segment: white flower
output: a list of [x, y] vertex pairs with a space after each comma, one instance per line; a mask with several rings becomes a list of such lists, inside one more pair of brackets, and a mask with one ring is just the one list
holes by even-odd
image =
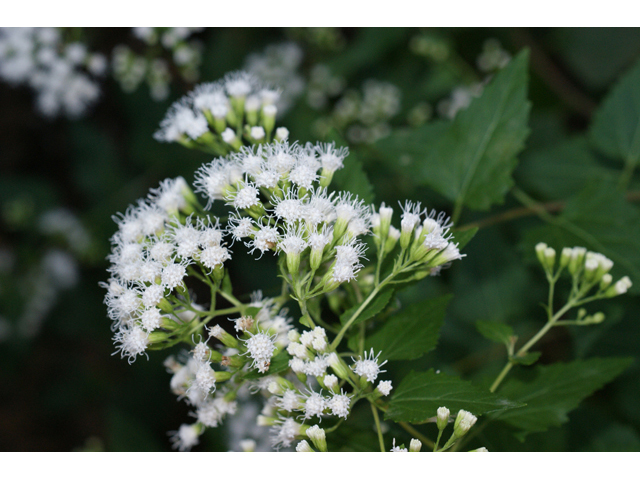
[[162, 320], [161, 314], [159, 309], [153, 307], [145, 310], [142, 314], [140, 318], [143, 327], [148, 333], [160, 327]]
[[206, 393], [208, 393], [213, 390], [214, 392], [216, 387], [215, 371], [210, 367], [210, 362], [206, 362], [201, 364], [196, 373], [195, 379], [198, 387]]
[[187, 451], [199, 443], [199, 430], [196, 425], [189, 425], [183, 424], [180, 428], [171, 438], [173, 443], [173, 447], [181, 451]]
[[289, 447], [296, 436], [300, 435], [300, 425], [292, 418], [278, 420], [276, 425], [271, 428], [270, 432], [272, 446], [275, 448], [279, 448], [280, 446]]
[[241, 209], [247, 209], [253, 206], [260, 204], [259, 197], [259, 190], [250, 182], [248, 182], [243, 185], [239, 185], [237, 191], [228, 194], [225, 198], [229, 203], [228, 204], [232, 205], [236, 208]]
[[289, 412], [300, 409], [302, 405], [301, 398], [294, 390], [286, 390], [283, 394], [281, 398], [276, 401], [276, 405], [280, 408]]
[[301, 440], [296, 447], [296, 452], [311, 452], [313, 451], [310, 446], [306, 440]]
[[118, 332], [114, 335], [114, 343], [117, 345], [116, 352], [120, 350], [121, 358], [128, 357], [129, 363], [132, 363], [138, 355], [146, 355], [145, 351], [148, 343], [148, 334], [138, 326], [130, 327], [126, 327], [122, 326]]
[[252, 367], [257, 368], [260, 373], [265, 373], [269, 369], [271, 358], [276, 348], [273, 340], [275, 336], [271, 337], [265, 333], [259, 332], [245, 341], [249, 356], [253, 359]]
[[151, 189], [149, 196], [150, 200], [166, 212], [170, 214], [175, 214], [177, 211], [185, 208], [187, 204], [184, 194], [189, 188], [183, 177], [178, 177], [174, 179], [167, 179], [161, 182], [159, 187], [155, 189]]
[[251, 254], [256, 249], [260, 250], [263, 253], [268, 250], [276, 247], [279, 239], [279, 232], [277, 228], [266, 225], [262, 225], [257, 232], [255, 232], [253, 241], [248, 243], [247, 246], [251, 248]]
[[374, 352], [372, 348], [368, 356], [364, 351], [364, 360], [361, 356], [359, 361], [354, 360], [355, 364], [351, 367], [356, 374], [362, 377], [366, 377], [368, 382], [374, 382], [379, 374], [386, 371], [379, 368], [388, 362], [386, 360], [380, 364], [377, 363], [381, 352], [374, 356]]
[[200, 260], [205, 267], [212, 269], [219, 265], [222, 265], [225, 261], [230, 259], [231, 257], [227, 248], [220, 246], [209, 246], [202, 251], [200, 255]]
[[344, 159], [348, 154], [348, 150], [345, 146], [338, 149], [335, 148], [335, 143], [333, 142], [330, 144], [318, 144], [316, 148], [318, 156], [322, 165], [323, 170], [332, 173], [342, 168]]
[[394, 452], [408, 452], [408, 449], [406, 448], [402, 448], [399, 446], [397, 446], [395, 445], [396, 441], [394, 437], [393, 442], [393, 446], [391, 450], [389, 451]]
[[305, 401], [303, 406], [304, 412], [304, 418], [309, 419], [315, 416], [321, 417], [322, 414], [325, 408], [327, 408], [327, 401], [320, 393], [316, 392], [310, 392]]
[[183, 279], [186, 274], [186, 269], [185, 265], [176, 263], [171, 263], [163, 268], [161, 276], [162, 285], [172, 290], [183, 283]]
[[164, 297], [164, 288], [162, 285], [152, 284], [146, 288], [142, 295], [142, 301], [144, 305], [148, 308], [157, 306]]
[[255, 126], [251, 128], [250, 134], [252, 138], [256, 140], [260, 140], [264, 139], [265, 135], [265, 131], [263, 127], [259, 126]]
[[331, 410], [333, 415], [346, 419], [349, 413], [350, 401], [351, 401], [350, 397], [341, 392], [341, 394], [336, 394], [328, 401], [328, 406]]
[[388, 396], [390, 393], [393, 387], [392, 386], [392, 382], [390, 381], [380, 381], [377, 387], [377, 390], [384, 396]]

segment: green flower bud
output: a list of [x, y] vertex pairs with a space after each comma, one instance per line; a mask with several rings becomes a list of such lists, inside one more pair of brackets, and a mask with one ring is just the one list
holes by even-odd
[[477, 417], [470, 413], [464, 410], [460, 410], [457, 415], [454, 425], [454, 435], [458, 438], [463, 437], [477, 421]]
[[445, 407], [438, 407], [437, 412], [436, 422], [438, 430], [443, 430], [447, 427], [450, 415], [449, 409]]

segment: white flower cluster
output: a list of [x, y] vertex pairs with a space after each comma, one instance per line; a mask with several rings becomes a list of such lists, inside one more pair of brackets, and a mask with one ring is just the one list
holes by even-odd
[[123, 44], [117, 45], [112, 52], [112, 61], [114, 77], [119, 83], [125, 92], [134, 92], [145, 79], [153, 100], [160, 101], [166, 99], [170, 92], [169, 87], [172, 79], [170, 62], [159, 56], [155, 46], [160, 45], [170, 53], [172, 62], [181, 77], [188, 82], [197, 81], [201, 62], [201, 46], [199, 42], [188, 39], [192, 34], [201, 31], [201, 28], [173, 27], [164, 28], [136, 27], [132, 29], [134, 36], [143, 41], [149, 48], [145, 55], [138, 55], [129, 47]]
[[295, 101], [303, 93], [305, 86], [305, 82], [299, 72], [303, 57], [303, 51], [298, 45], [292, 42], [268, 45], [261, 54], [255, 53], [248, 56], [245, 62], [244, 69], [265, 83], [280, 88], [282, 93], [276, 103], [278, 110], [278, 116], [282, 115], [289, 110]]
[[345, 87], [345, 80], [341, 77], [334, 75], [328, 66], [323, 64], [315, 64], [312, 68], [310, 72], [307, 90], [307, 102], [312, 109], [321, 109], [326, 106], [330, 98], [334, 98], [341, 94]]
[[148, 341], [149, 334], [167, 322], [181, 322], [189, 319], [189, 312], [182, 309], [175, 310], [173, 317], [165, 315], [173, 309], [167, 307], [167, 299], [184, 289], [184, 278], [187, 274], [187, 266], [195, 262], [207, 269], [214, 269], [230, 258], [230, 253], [223, 243], [224, 232], [218, 226], [218, 221], [207, 217], [193, 221], [191, 216], [187, 217], [184, 224], [179, 221], [177, 214], [190, 213], [189, 198], [193, 195], [183, 178], [163, 181], [158, 189], [153, 189], [147, 200], [140, 200], [136, 206], [131, 206], [124, 215], [114, 218], [119, 227], [112, 239], [111, 267], [107, 270], [113, 275], [106, 286], [107, 290], [105, 302], [117, 333], [115, 338], [122, 355], [133, 361], [137, 355], [144, 354]]
[[450, 97], [442, 100], [437, 105], [437, 110], [441, 117], [453, 120], [459, 111], [467, 109], [473, 99], [478, 97], [481, 95], [484, 88], [484, 83], [480, 82], [469, 85], [461, 85], [456, 87], [451, 93]]
[[[234, 240], [249, 239], [246, 244], [251, 250], [263, 253], [269, 250], [286, 254], [290, 272], [297, 271], [301, 255], [308, 253], [312, 269], [316, 269], [326, 260], [335, 259], [330, 272], [332, 281], [339, 283], [352, 280], [362, 267], [359, 260], [363, 257], [365, 246], [357, 237], [369, 232], [371, 211], [361, 200], [346, 192], [330, 195], [322, 185], [330, 180], [334, 172], [342, 167], [348, 150], [335, 148], [334, 144], [300, 145], [283, 142], [254, 148], [243, 148], [239, 153], [231, 155], [230, 160], [217, 159], [201, 168], [196, 175], [196, 191], [204, 194], [211, 202], [222, 199], [238, 211], [229, 219], [229, 230]], [[241, 215], [242, 211], [254, 214], [256, 219]], [[265, 193], [266, 199], [262, 198], [261, 193]]]
[[81, 117], [90, 106], [99, 98], [100, 90], [95, 78], [104, 75], [107, 68], [107, 60], [100, 54], [90, 53], [85, 45], [79, 42], [63, 43], [59, 30], [52, 28], [4, 28], [0, 29], [0, 78], [13, 85], [28, 84], [36, 93], [36, 107], [42, 114], [48, 117], [63, 115], [73, 118]]
[[[154, 137], [160, 142], [179, 142], [189, 146], [200, 144], [206, 146], [219, 142], [228, 149], [238, 150], [242, 144], [240, 136], [244, 135], [252, 143], [259, 143], [272, 131], [277, 111], [276, 103], [281, 94], [276, 90], [265, 87], [256, 77], [246, 72], [232, 72], [220, 81], [198, 85], [193, 92], [177, 101], [171, 106]], [[243, 133], [243, 126], [248, 128]]]
[[344, 94], [336, 103], [331, 118], [327, 120], [320, 120], [316, 126], [319, 131], [324, 131], [333, 126], [346, 131], [347, 138], [354, 143], [372, 143], [389, 134], [391, 128], [388, 122], [399, 113], [401, 106], [401, 92], [396, 86], [390, 83], [371, 79], [364, 82], [361, 92], [354, 90], [347, 90]]

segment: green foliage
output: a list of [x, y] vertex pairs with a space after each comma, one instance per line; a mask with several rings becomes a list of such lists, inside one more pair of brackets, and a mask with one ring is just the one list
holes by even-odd
[[640, 63], [637, 63], [630, 71], [623, 76], [615, 87], [611, 90], [594, 116], [593, 122], [590, 129], [591, 138], [595, 146], [604, 153], [615, 159], [623, 162], [631, 168], [636, 165], [640, 156]]
[[640, 292], [640, 211], [634, 206], [625, 201], [624, 196], [618, 191], [604, 188], [594, 182], [569, 200], [561, 215], [550, 218], [551, 224], [529, 230], [526, 234], [524, 243], [529, 251], [532, 251], [532, 246], [543, 238], [551, 246], [557, 249], [569, 245], [581, 245], [605, 255], [615, 262], [614, 275], [629, 275], [634, 284], [630, 291], [636, 293]]
[[480, 334], [489, 340], [507, 345], [511, 343], [511, 338], [514, 334], [513, 330], [510, 326], [503, 323], [486, 321], [476, 321], [476, 328]]
[[614, 358], [604, 359], [595, 358], [587, 360], [577, 360], [567, 364], [559, 363], [549, 366], [538, 366], [534, 378], [527, 382], [515, 379], [508, 380], [498, 392], [516, 402], [526, 403], [525, 407], [515, 410], [502, 412], [494, 417], [518, 429], [521, 440], [529, 433], [546, 431], [550, 427], [559, 426], [568, 420], [567, 414], [577, 407], [581, 401], [620, 375], [634, 361], [629, 358]]
[[410, 360], [418, 358], [436, 347], [440, 329], [444, 320], [446, 308], [452, 298], [450, 294], [433, 299], [429, 299], [413, 304], [386, 320], [382, 328], [366, 339], [365, 350], [372, 348], [375, 352], [382, 351], [385, 359], [390, 360]]
[[422, 183], [429, 186], [460, 206], [464, 205], [474, 209], [487, 210], [493, 204], [502, 203], [505, 195], [513, 183], [511, 174], [517, 163], [516, 157], [522, 149], [529, 131], [527, 125], [529, 106], [527, 99], [527, 52], [522, 52], [504, 69], [497, 74], [478, 99], [473, 100], [468, 109], [459, 113], [452, 123], [429, 124], [416, 130], [400, 131], [379, 142], [379, 148], [385, 156], [397, 157], [401, 155], [409, 155], [413, 164], [411, 170]]
[[600, 182], [602, 187], [610, 189], [614, 187], [619, 173], [603, 165], [591, 149], [586, 137], [581, 135], [564, 140], [547, 147], [536, 150], [529, 154], [523, 154], [522, 160], [515, 173], [518, 184], [529, 192], [547, 200], [563, 200], [577, 193], [590, 183], [596, 181]]
[[[394, 293], [393, 288], [386, 288], [381, 291], [364, 309], [359, 315], [357, 319], [352, 323], [352, 327], [373, 317], [382, 311], [387, 305], [391, 299]], [[346, 324], [351, 317], [355, 314], [362, 304], [358, 304], [344, 312], [340, 317], [341, 324]]]
[[480, 415], [520, 407], [524, 404], [520, 402], [515, 402], [491, 393], [487, 389], [456, 377], [438, 373], [432, 369], [425, 372], [410, 372], [403, 380], [397, 388], [390, 402], [385, 418], [397, 422], [424, 423], [436, 415], [437, 407], [446, 406], [454, 414], [461, 409], [469, 411], [476, 415]]

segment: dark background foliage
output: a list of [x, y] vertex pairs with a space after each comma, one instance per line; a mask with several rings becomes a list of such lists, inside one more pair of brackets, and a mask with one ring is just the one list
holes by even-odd
[[[171, 102], [153, 102], [144, 87], [125, 95], [112, 80], [106, 80], [100, 101], [83, 120], [45, 120], [34, 111], [30, 90], [0, 84], [0, 245], [14, 253], [17, 263], [0, 277], [0, 313], [14, 324], [31, 292], [24, 278], [55, 240], [42, 238], [35, 225], [39, 214], [55, 207], [66, 207], [80, 218], [94, 241], [80, 260], [81, 279], [74, 289], [63, 291], [35, 337], [8, 336], [0, 346], [0, 450], [61, 451], [81, 448], [120, 451], [169, 450], [167, 433], [186, 421], [188, 409], [171, 394], [161, 352], [130, 365], [115, 355], [99, 281], [105, 281], [110, 237], [116, 229], [111, 219], [164, 178], [182, 175], [190, 182], [198, 165], [210, 160], [207, 155], [154, 141], [152, 135]], [[482, 78], [474, 66], [486, 38], [497, 38], [513, 56], [526, 47], [529, 52], [529, 135], [514, 172], [515, 185], [535, 201], [605, 242], [616, 254], [617, 274], [628, 274], [640, 286], [640, 277], [634, 277], [638, 256], [638, 176], [632, 176], [626, 188], [626, 201], [619, 192], [620, 159], [596, 138], [597, 111], [607, 93], [638, 60], [640, 53], [640, 29], [342, 29], [337, 43], [323, 42], [311, 33], [292, 29], [208, 29], [198, 35], [204, 44], [201, 80], [212, 81], [241, 66], [247, 54], [262, 50], [266, 44], [294, 38], [305, 51], [304, 68], [323, 61], [355, 88], [368, 78], [390, 81], [402, 89], [402, 112], [391, 121], [398, 130], [375, 145], [351, 146], [374, 187], [376, 201], [394, 205], [406, 197], [453, 214], [454, 203], [402, 161], [406, 142], [389, 153], [390, 146], [406, 131], [407, 117], [417, 102], [438, 103], [457, 85]], [[535, 260], [532, 246], [538, 241], [569, 247], [580, 242], [553, 223], [547, 224], [506, 189], [487, 211], [463, 209], [458, 224], [482, 227], [465, 250], [467, 257], [437, 278], [428, 278], [401, 293], [405, 304], [439, 294], [453, 293], [436, 351], [416, 360], [387, 365], [395, 386], [410, 370], [423, 371], [432, 368], [482, 384], [491, 382], [505, 361], [504, 348], [490, 344], [475, 329], [476, 320], [506, 322], [525, 340], [541, 326], [545, 315], [539, 304], [547, 298], [544, 276]], [[476, 441], [492, 450], [640, 450], [640, 368], [636, 361], [621, 376], [591, 396], [569, 414], [569, 423], [516, 439], [513, 428], [500, 421], [482, 431]], [[583, 329], [555, 328], [538, 346], [541, 365], [595, 357], [637, 357], [640, 331], [637, 291], [598, 306], [609, 316], [603, 324]], [[246, 258], [234, 264], [231, 274], [238, 291], [269, 290], [273, 264]], [[356, 449], [377, 449], [368, 411], [356, 410], [334, 443]], [[311, 123], [318, 114], [301, 100], [279, 123], [288, 127], [294, 140], [317, 140]], [[128, 36], [126, 29], [85, 29], [88, 44], [105, 53]], [[420, 36], [442, 43], [451, 53], [447, 61], [436, 62], [409, 47]], [[206, 433], [201, 449], [227, 449], [222, 429]], [[420, 161], [430, 162], [427, 130], [419, 140]], [[185, 94], [193, 85], [173, 83], [170, 100]], [[524, 366], [514, 375], [526, 379], [532, 370]], [[586, 213], [579, 206], [594, 202]]]

